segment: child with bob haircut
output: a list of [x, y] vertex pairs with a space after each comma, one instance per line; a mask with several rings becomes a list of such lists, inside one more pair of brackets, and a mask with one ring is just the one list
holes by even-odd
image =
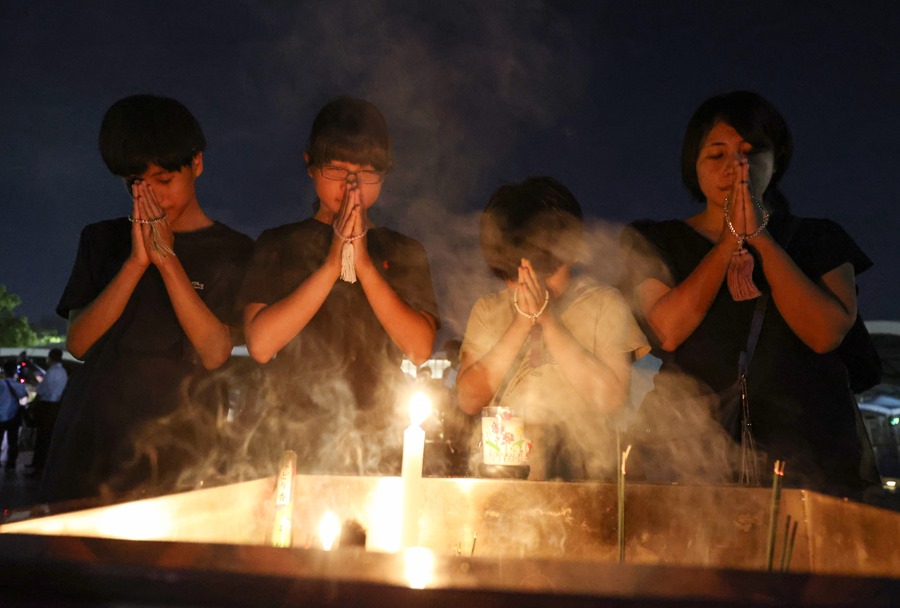
[[483, 212], [480, 225], [482, 253], [492, 272], [506, 284], [505, 289], [478, 299], [471, 312], [462, 345], [457, 385], [460, 409], [473, 416], [491, 404], [525, 409], [526, 435], [535, 443], [529, 459], [532, 479], [580, 479], [609, 477], [616, 454], [606, 428], [606, 419], [627, 401], [632, 361], [650, 350], [620, 292], [579, 272], [579, 262], [584, 256], [583, 220], [581, 207], [569, 190], [551, 177], [531, 177], [520, 183], [504, 185], [493, 194]]
[[210, 219], [200, 207], [194, 183], [204, 170], [205, 137], [195, 117], [177, 100], [152, 95], [134, 95], [115, 102], [105, 114], [99, 134], [100, 153], [111, 173], [124, 179], [132, 201], [131, 216], [98, 222], [84, 227], [73, 269], [56, 311], [68, 320], [67, 349], [84, 363], [67, 388], [52, 441], [42, 485], [43, 498], [52, 501], [92, 497], [103, 494], [110, 498], [135, 489], [149, 479], [149, 470], [122, 470], [134, 456], [133, 440], [143, 426], [175, 411], [180, 381], [199, 370], [217, 368], [228, 360], [232, 346], [232, 326], [237, 326], [235, 299], [252, 246], [252, 239]]
[[[380, 196], [383, 181], [391, 166], [391, 149], [386, 122], [379, 109], [366, 100], [346, 96], [333, 99], [320, 110], [313, 123], [304, 157], [317, 197], [312, 218], [265, 231], [259, 238], [242, 290], [245, 329], [250, 355], [266, 365], [266, 399], [275, 420], [271, 449], [286, 447], [298, 452], [300, 470], [321, 473], [378, 473], [399, 471], [399, 444], [409, 413], [397, 408], [405, 382], [400, 366], [404, 355], [417, 365], [429, 358], [438, 324], [438, 312], [427, 257], [420, 243], [395, 231], [371, 224], [368, 212]], [[277, 462], [277, 453], [272, 452], [270, 461]]]

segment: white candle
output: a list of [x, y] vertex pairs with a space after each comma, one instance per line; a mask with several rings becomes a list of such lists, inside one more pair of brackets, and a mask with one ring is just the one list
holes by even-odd
[[429, 399], [423, 392], [416, 392], [410, 402], [410, 415], [411, 423], [404, 433], [402, 468], [403, 506], [403, 520], [401, 545], [405, 547], [417, 546], [419, 541], [419, 520], [423, 498], [421, 485], [424, 453], [425, 433], [420, 424], [430, 415], [431, 405]]

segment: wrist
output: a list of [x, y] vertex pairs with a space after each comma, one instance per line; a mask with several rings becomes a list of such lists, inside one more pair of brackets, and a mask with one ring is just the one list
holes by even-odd
[[157, 268], [162, 276], [171, 276], [177, 273], [181, 268], [181, 266], [177, 256], [173, 255], [164, 256], [160, 255], [153, 258], [153, 263]]
[[756, 236], [750, 239], [746, 242], [756, 250], [769, 248], [776, 243], [770, 232], [764, 227], [759, 232]]
[[129, 274], [133, 274], [138, 276], [142, 275], [144, 271], [150, 264], [149, 259], [140, 259], [133, 255], [128, 257], [122, 267], [122, 272]]

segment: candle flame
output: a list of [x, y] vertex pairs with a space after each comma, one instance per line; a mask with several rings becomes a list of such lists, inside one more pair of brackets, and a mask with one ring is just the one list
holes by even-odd
[[326, 551], [330, 551], [333, 547], [336, 540], [340, 534], [341, 530], [341, 523], [337, 516], [332, 511], [327, 511], [323, 516], [318, 529], [322, 548]]
[[434, 576], [435, 558], [433, 553], [429, 549], [422, 547], [412, 547], [405, 550], [403, 555], [404, 567], [404, 574], [410, 587], [414, 589], [423, 589], [432, 582]]
[[412, 395], [410, 402], [410, 419], [412, 425], [419, 426], [426, 420], [431, 413], [432, 406], [429, 398], [423, 391], [418, 391]]

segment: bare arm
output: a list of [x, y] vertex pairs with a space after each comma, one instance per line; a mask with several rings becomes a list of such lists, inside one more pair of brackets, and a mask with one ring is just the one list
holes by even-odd
[[814, 282], [802, 272], [788, 255], [766, 231], [749, 242], [760, 255], [764, 272], [771, 287], [772, 298], [782, 316], [796, 335], [816, 353], [825, 353], [837, 348], [853, 324], [857, 314], [854, 270], [849, 261], [822, 276], [819, 283]]
[[244, 324], [248, 350], [253, 358], [262, 363], [268, 362], [276, 354], [291, 340], [302, 331], [321, 307], [340, 275], [339, 240], [332, 243], [332, 251], [327, 258], [325, 264], [316, 270], [285, 298], [270, 305], [259, 303], [249, 303], [244, 310]]
[[508, 370], [515, 360], [531, 329], [530, 320], [517, 316], [494, 346], [485, 354], [477, 359], [467, 351], [462, 354], [457, 380], [457, 386], [459, 406], [466, 414], [475, 415], [488, 405], [498, 390]]
[[[171, 251], [174, 243], [174, 236], [167, 219], [155, 224], [158, 233], [154, 236], [149, 225], [139, 224], [148, 258], [159, 270], [178, 321], [206, 369], [214, 369], [225, 363], [230, 355], [232, 345], [230, 328], [215, 316], [198, 295], [178, 258], [172, 253], [166, 255], [163, 251]], [[142, 217], [148, 219], [164, 217], [164, 213], [160, 207], [151, 187], [143, 181], [134, 185], [137, 195], [136, 201]], [[154, 239], [160, 244], [162, 248], [154, 246]]]
[[[367, 239], [363, 237], [353, 241], [356, 274], [374, 314], [392, 341], [416, 366], [428, 359], [432, 352], [437, 322], [430, 314], [412, 308], [401, 298], [375, 267], [368, 253]], [[361, 202], [359, 188], [349, 189], [347, 203], [349, 210], [346, 221], [338, 226], [338, 230], [349, 235], [364, 234], [368, 223]]]
[[[132, 246], [130, 255], [113, 279], [89, 305], [82, 309], [70, 311], [67, 329], [67, 348], [74, 357], [82, 359], [87, 352], [109, 329], [123, 312], [135, 288], [150, 262], [144, 242], [140, 224], [133, 223], [131, 227]], [[132, 217], [141, 218], [137, 202], [133, 202]]]
[[216, 369], [225, 363], [230, 355], [232, 344], [230, 328], [219, 320], [197, 294], [181, 264], [175, 256], [169, 256], [168, 261], [158, 266], [178, 321], [206, 369]]
[[128, 259], [113, 279], [93, 302], [83, 309], [70, 311], [67, 329], [67, 348], [74, 357], [81, 359], [100, 337], [104, 335], [120, 316], [140, 279], [146, 267], [142, 267]]
[[673, 352], [693, 333], [704, 319], [724, 280], [737, 241], [733, 243], [723, 242], [716, 244], [684, 281], [673, 288], [654, 278], [645, 279], [636, 288], [641, 311], [660, 342], [662, 349]]
[[630, 385], [631, 369], [630, 353], [605, 353], [601, 358], [585, 349], [552, 313], [542, 324], [544, 341], [548, 350], [558, 364], [563, 376], [586, 402], [599, 408], [605, 413], [611, 413], [619, 409], [625, 402]]
[[[523, 259], [519, 271], [519, 302], [522, 312], [535, 313], [545, 310], [533, 320], [541, 327], [542, 340], [552, 357], [557, 361], [561, 373], [586, 403], [593, 405], [608, 413], [616, 410], [624, 403], [630, 380], [630, 356], [626, 353], [609, 353], [599, 356], [582, 346], [560, 320], [552, 307], [542, 308], [548, 289], [538, 278], [529, 260]], [[561, 276], [569, 277], [565, 268], [547, 280], [557, 282]], [[517, 318], [526, 319], [522, 314], [517, 314]]]
[[[837, 348], [853, 324], [857, 315], [854, 270], [849, 262], [828, 272], [817, 280], [810, 279], [766, 230], [762, 230], [758, 235], [745, 242], [758, 253], [764, 273], [771, 289], [772, 298], [782, 316], [796, 335], [816, 353], [825, 353]], [[764, 222], [760, 210], [755, 207], [746, 184], [735, 191], [735, 222], [745, 226], [746, 234], [754, 234]], [[749, 178], [748, 170], [744, 162], [744, 180]]]
[[419, 365], [430, 357], [436, 332], [436, 320], [429, 314], [413, 309], [402, 300], [369, 260], [366, 264], [357, 263], [356, 268], [358, 278], [368, 301], [381, 325], [394, 343], [415, 365]]

